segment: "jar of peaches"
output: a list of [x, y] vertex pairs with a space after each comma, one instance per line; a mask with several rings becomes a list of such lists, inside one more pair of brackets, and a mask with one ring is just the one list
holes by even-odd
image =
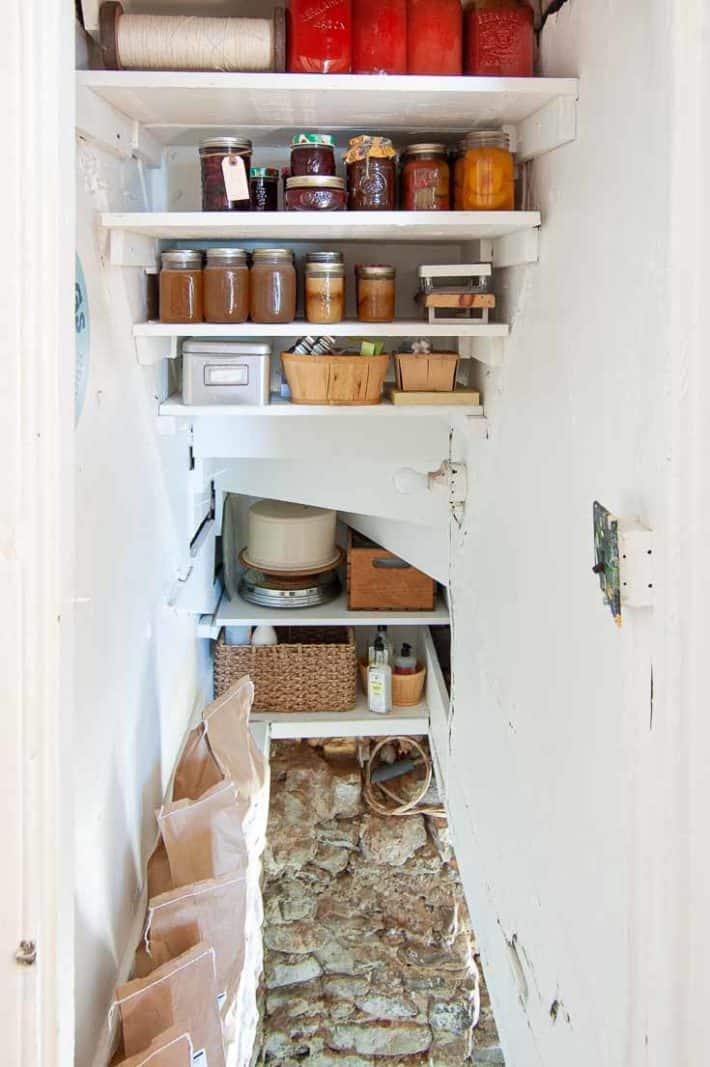
[[478, 211], [509, 211], [514, 209], [514, 163], [507, 134], [501, 130], [479, 130], [467, 134], [460, 143], [457, 150], [454, 167], [454, 206], [455, 210]]

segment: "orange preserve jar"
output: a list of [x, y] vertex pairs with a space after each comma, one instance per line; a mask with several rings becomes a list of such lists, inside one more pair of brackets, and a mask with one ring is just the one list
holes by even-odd
[[513, 157], [509, 147], [509, 136], [502, 130], [480, 130], [467, 134], [460, 145], [460, 153], [455, 165], [454, 178], [454, 202], [457, 209], [469, 211], [509, 211], [514, 209], [514, 180]]
[[164, 323], [197, 323], [203, 321], [203, 287], [202, 252], [190, 250], [174, 250], [161, 253], [161, 270], [159, 278], [159, 301], [160, 321]]
[[411, 145], [402, 152], [401, 179], [401, 206], [403, 210], [446, 211], [450, 209], [450, 177], [446, 146], [442, 144], [424, 143]]

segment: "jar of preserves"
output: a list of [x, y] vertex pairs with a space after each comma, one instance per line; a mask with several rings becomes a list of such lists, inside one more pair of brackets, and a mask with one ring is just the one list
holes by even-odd
[[246, 251], [238, 248], [209, 248], [206, 253], [206, 264], [204, 272], [204, 318], [207, 323], [242, 323], [248, 320], [250, 280]]
[[463, 15], [461, 0], [407, 0], [408, 19], [407, 40], [407, 68], [409, 74], [458, 75], [462, 74]]
[[279, 173], [278, 169], [258, 167], [250, 169], [250, 189], [251, 211], [278, 211], [278, 189]]
[[450, 173], [446, 145], [423, 143], [408, 146], [402, 153], [401, 176], [401, 206], [403, 210], [445, 211], [450, 210]]
[[336, 174], [333, 137], [327, 134], [309, 133], [302, 133], [294, 136], [291, 143], [291, 176], [322, 175], [332, 176]]
[[396, 210], [397, 177], [396, 152], [389, 138], [362, 135], [350, 140], [348, 149], [344, 157], [347, 170], [348, 198], [348, 209], [354, 211], [387, 210]]
[[466, 74], [506, 77], [530, 77], [533, 73], [534, 36], [532, 7], [524, 0], [469, 0], [465, 7], [464, 26], [464, 66]]
[[351, 0], [287, 0], [287, 68], [289, 72], [326, 74], [349, 73], [351, 69], [352, 37]]
[[295, 318], [296, 308], [296, 273], [293, 254], [290, 250], [281, 248], [258, 249], [253, 252], [253, 262], [250, 281], [250, 317], [253, 322], [262, 323], [289, 323]]
[[508, 211], [514, 209], [514, 162], [509, 146], [509, 137], [503, 130], [483, 130], [468, 133], [459, 146], [460, 153], [455, 166], [455, 208], [470, 211]]
[[342, 262], [321, 262], [307, 261], [305, 268], [305, 315], [308, 322], [322, 324], [330, 324], [339, 322], [344, 318], [345, 296], [345, 285], [344, 266]]
[[251, 164], [252, 142], [246, 138], [236, 137], [221, 137], [206, 140], [201, 143], [199, 151], [201, 167], [202, 193], [202, 211], [250, 210], [249, 177]]
[[160, 321], [166, 323], [197, 323], [203, 321], [203, 284], [202, 255], [200, 251], [184, 250], [165, 251], [161, 255], [161, 269], [159, 281], [159, 295]]
[[346, 209], [345, 181], [341, 178], [332, 176], [306, 175], [308, 176], [291, 177], [286, 180], [285, 206], [287, 211], [341, 211]]
[[407, 0], [353, 0], [352, 70], [357, 74], [407, 74]]
[[391, 322], [395, 318], [395, 267], [388, 265], [360, 265], [355, 268], [357, 285], [357, 303], [359, 320], [365, 322]]

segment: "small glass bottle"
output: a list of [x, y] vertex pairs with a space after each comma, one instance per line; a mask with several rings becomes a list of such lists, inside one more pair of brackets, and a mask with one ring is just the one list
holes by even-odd
[[395, 316], [395, 267], [387, 265], [361, 265], [356, 267], [358, 319], [363, 322], [392, 322]]
[[400, 655], [395, 657], [393, 671], [395, 675], [411, 675], [416, 674], [418, 665], [416, 657], [412, 655], [412, 650], [410, 645], [406, 642], [402, 644]]
[[392, 669], [387, 662], [387, 654], [381, 636], [377, 636], [374, 646], [374, 662], [368, 666], [368, 707], [371, 712], [378, 714], [386, 714], [392, 711]]
[[242, 323], [247, 320], [249, 313], [249, 301], [250, 279], [246, 250], [237, 248], [209, 248], [206, 253], [206, 265], [204, 271], [204, 320], [209, 323]]
[[250, 281], [250, 317], [253, 322], [264, 323], [289, 323], [295, 318], [296, 308], [296, 273], [293, 257], [293, 252], [287, 249], [276, 248], [274, 249], [258, 249], [253, 252], [253, 262]]
[[258, 167], [250, 169], [250, 195], [252, 211], [278, 211], [278, 193], [279, 173], [278, 169]]
[[345, 307], [345, 272], [343, 263], [307, 262], [305, 268], [305, 317], [308, 322], [323, 324], [330, 324], [342, 321]]
[[159, 281], [159, 297], [160, 321], [164, 323], [197, 323], [203, 321], [203, 285], [202, 252], [190, 250], [174, 250], [161, 253], [161, 269]]

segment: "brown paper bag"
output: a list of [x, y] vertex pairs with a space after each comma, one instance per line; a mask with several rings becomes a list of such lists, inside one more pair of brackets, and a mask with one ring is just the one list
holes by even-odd
[[189, 734], [177, 765], [173, 781], [172, 794], [173, 801], [184, 799], [196, 800], [209, 789], [223, 780], [224, 776], [211, 751], [206, 737], [204, 724], [200, 722]]
[[254, 685], [246, 674], [204, 710], [202, 716], [210, 749], [224, 776], [233, 780], [241, 797], [251, 797], [263, 790], [268, 781], [268, 762], [260, 751], [253, 738], [249, 726], [249, 718], [254, 696]]
[[181, 1027], [172, 1027], [160, 1035], [143, 1051], [127, 1059], [121, 1061], [118, 1067], [179, 1067], [192, 1067], [193, 1053], [193, 1045], [189, 1033], [181, 1031]]
[[239, 803], [234, 783], [228, 779], [210, 789], [196, 801], [182, 800], [164, 805], [157, 814], [161, 834], [168, 857], [173, 886], [178, 887], [236, 872], [246, 872], [248, 858], [243, 826], [245, 814], [244, 802]]
[[215, 960], [218, 1000], [222, 1000], [225, 994], [230, 998], [235, 994], [244, 961], [246, 908], [246, 874], [229, 874], [219, 878], [193, 884], [150, 899], [146, 924], [145, 945], [154, 968], [159, 966], [202, 941], [212, 945], [215, 950]]
[[224, 1050], [218, 1006], [215, 970], [215, 952], [211, 945], [201, 942], [193, 948], [155, 970], [147, 977], [134, 980], [117, 987], [116, 1002], [120, 1012], [124, 1048], [128, 1056], [134, 1056], [149, 1045], [164, 1030], [174, 1025], [190, 1033], [193, 1045], [193, 1064], [200, 1064], [200, 1055], [206, 1067], [225, 1067]]

